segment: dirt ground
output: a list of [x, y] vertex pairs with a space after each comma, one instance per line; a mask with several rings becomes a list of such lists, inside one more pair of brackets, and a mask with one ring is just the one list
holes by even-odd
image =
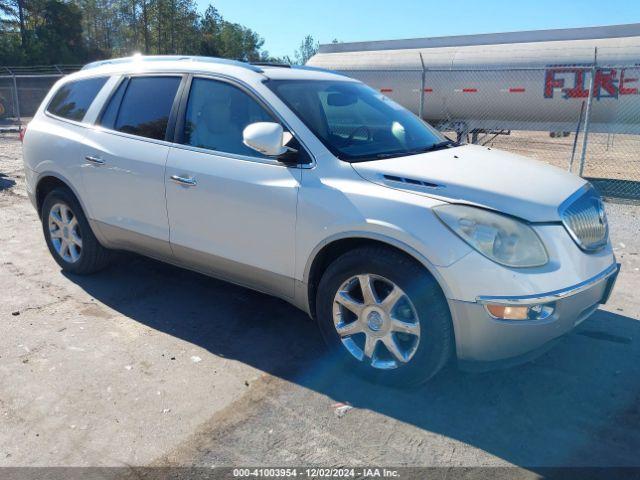
[[[588, 137], [588, 145], [585, 157], [584, 176], [619, 180], [640, 181], [640, 135], [591, 133]], [[513, 131], [508, 135], [500, 135], [489, 141], [487, 145], [534, 158], [567, 170], [571, 162], [575, 138], [573, 132], [568, 136], [550, 137], [549, 132], [521, 131]], [[581, 157], [583, 136], [579, 135], [576, 146], [572, 171], [578, 173]], [[640, 196], [640, 185], [637, 192]]]
[[464, 373], [451, 369], [420, 390], [399, 390], [372, 385], [339, 371], [325, 355], [317, 329], [306, 316], [283, 301], [133, 255], [123, 255], [111, 268], [89, 278], [62, 274], [46, 249], [37, 215], [26, 198], [19, 143], [15, 137], [0, 137], [0, 466], [280, 465], [479, 466], [513, 465], [534, 472], [545, 466], [640, 466], [640, 227], [640, 206], [607, 203], [613, 241], [623, 268], [611, 301], [538, 361], [520, 367], [482, 374]]

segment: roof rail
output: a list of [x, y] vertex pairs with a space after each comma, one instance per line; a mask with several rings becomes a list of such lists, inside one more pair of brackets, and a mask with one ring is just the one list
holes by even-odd
[[271, 67], [288, 68], [292, 68], [292, 65], [287, 63], [278, 62], [258, 61], [256, 62], [250, 62], [251, 65], [260, 66]]
[[349, 76], [342, 73], [339, 71], [324, 68], [306, 65], [295, 65], [290, 67], [294, 69], [313, 71], [328, 73], [333, 74], [339, 76]]
[[152, 55], [148, 56], [138, 55], [133, 56], [111, 59], [93, 62], [84, 66], [82, 70], [90, 69], [105, 65], [123, 64], [135, 62], [175, 61], [185, 61], [202, 62], [229, 65], [247, 69], [258, 73], [262, 73], [262, 69], [257, 66], [244, 62], [228, 59], [215, 57], [197, 56], [162, 55]]

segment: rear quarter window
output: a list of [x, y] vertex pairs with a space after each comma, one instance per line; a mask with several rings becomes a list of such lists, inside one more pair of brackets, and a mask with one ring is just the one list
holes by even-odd
[[99, 77], [69, 82], [63, 85], [54, 95], [47, 108], [48, 112], [59, 117], [71, 120], [81, 121], [98, 93], [107, 81], [108, 77]]
[[120, 103], [114, 122], [113, 129], [130, 134], [155, 139], [164, 140], [169, 118], [177, 91], [182, 78], [177, 76], [156, 77], [152, 76], [144, 76], [142, 77], [132, 77], [122, 92], [118, 91], [112, 98], [102, 119], [108, 121], [113, 114], [111, 105]]

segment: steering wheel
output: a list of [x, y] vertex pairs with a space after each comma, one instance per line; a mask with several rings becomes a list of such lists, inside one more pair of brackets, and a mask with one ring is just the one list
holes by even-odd
[[367, 135], [366, 140], [368, 141], [372, 140], [372, 135], [370, 129], [365, 125], [361, 125], [352, 130], [347, 139], [345, 146], [349, 146], [353, 141], [356, 133], [360, 131], [365, 130]]

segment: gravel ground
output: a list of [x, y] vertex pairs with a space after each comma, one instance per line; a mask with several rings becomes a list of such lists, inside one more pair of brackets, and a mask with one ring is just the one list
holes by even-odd
[[[640, 146], [640, 135], [591, 133], [589, 138], [584, 171], [585, 177], [597, 177], [620, 180], [640, 181], [640, 159], [637, 153]], [[510, 135], [499, 135], [487, 144], [497, 148], [528, 156], [565, 169], [569, 166], [576, 135], [572, 133], [568, 136], [551, 138], [549, 132], [529, 131], [512, 131]], [[581, 156], [582, 140], [582, 134], [578, 139], [574, 162], [573, 171], [577, 172]]]
[[133, 255], [123, 255], [115, 265], [93, 277], [76, 277], [62, 274], [45, 247], [36, 213], [26, 197], [18, 142], [15, 137], [0, 137], [0, 385], [0, 466], [137, 465], [297, 465], [477, 466], [514, 465], [534, 471], [542, 466], [640, 466], [640, 237], [640, 206], [607, 203], [613, 241], [623, 268], [611, 300], [558, 346], [532, 364], [484, 374], [466, 374], [451, 369], [420, 390], [396, 390], [368, 384], [336, 370], [322, 352], [319, 334], [305, 315], [280, 300]]

